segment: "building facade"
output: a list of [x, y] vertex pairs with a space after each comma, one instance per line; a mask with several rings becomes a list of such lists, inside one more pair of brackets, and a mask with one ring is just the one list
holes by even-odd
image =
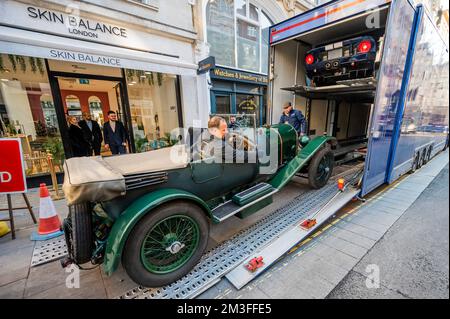
[[[174, 141], [168, 136], [172, 129], [189, 125], [201, 117], [202, 94], [206, 94], [206, 84], [197, 77], [197, 58], [196, 51], [197, 33], [194, 21], [195, 3], [187, 0], [144, 0], [138, 1], [124, 0], [108, 1], [108, 5], [99, 0], [67, 1], [11, 1], [0, 1], [0, 134], [5, 137], [19, 137], [22, 143], [27, 175], [30, 180], [42, 181], [50, 174], [46, 153], [50, 152], [53, 156], [57, 172], [62, 172], [63, 159], [72, 156], [72, 141], [69, 137], [67, 118], [73, 116], [80, 120], [82, 112], [89, 112], [101, 126], [107, 119], [107, 112], [111, 110], [116, 112], [129, 133], [128, 151], [141, 152], [169, 145]], [[102, 148], [102, 155], [109, 155], [108, 150]]]
[[199, 28], [198, 46], [204, 48], [199, 51], [199, 57], [214, 56], [216, 65], [205, 77], [209, 88], [209, 99], [204, 105], [206, 114], [225, 114], [248, 115], [252, 125], [257, 126], [267, 123], [267, 89], [269, 81], [268, 74], [269, 60], [268, 29], [270, 25], [281, 21], [300, 12], [300, 8], [307, 9], [314, 5], [307, 1], [241, 0], [203, 0], [197, 9], [201, 10], [197, 14], [201, 21]]
[[[254, 126], [266, 123], [268, 72], [268, 27], [313, 6], [311, 2], [304, 0], [118, 0], [111, 1], [93, 0], [6, 0], [0, 2], [0, 109], [0, 137], [16, 137], [21, 139], [29, 186], [34, 186], [43, 181], [50, 182], [48, 154], [52, 155], [60, 181], [62, 176], [64, 159], [73, 156], [73, 141], [70, 137], [68, 119], [73, 116], [80, 121], [83, 112], [88, 112], [101, 125], [108, 120], [107, 113], [112, 110], [116, 112], [128, 131], [128, 152], [141, 152], [171, 145], [174, 141], [169, 133], [176, 127], [206, 126], [211, 114], [251, 114]], [[216, 67], [206, 73], [197, 73], [198, 62], [210, 56], [215, 56]], [[101, 155], [107, 156], [111, 153], [102, 146]]]

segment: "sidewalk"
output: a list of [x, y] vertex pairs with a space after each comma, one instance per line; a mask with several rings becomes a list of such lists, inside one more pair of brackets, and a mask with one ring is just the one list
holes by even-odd
[[[327, 298], [449, 298], [449, 168], [448, 164], [425, 190], [383, 237], [358, 263], [330, 294]], [[366, 271], [374, 266], [378, 267], [380, 281], [379, 288], [369, 290], [364, 283], [370, 274]]]
[[[216, 285], [201, 295], [200, 298], [326, 298], [345, 277], [408, 208], [448, 162], [448, 152], [444, 152], [416, 173], [407, 176], [392, 187], [385, 187], [373, 194], [365, 205], [358, 202], [351, 203], [342, 209], [335, 219], [295, 249], [285, 258], [272, 267], [268, 271], [239, 291], [233, 288], [229, 282], [224, 278]], [[12, 240], [9, 234], [0, 239], [0, 298], [113, 298], [137, 286], [120, 267], [111, 277], [106, 277], [100, 267], [90, 270], [80, 272], [80, 288], [70, 289], [65, 286], [67, 274], [61, 267], [58, 260], [31, 268], [30, 265], [34, 244], [28, 237], [35, 228], [26, 210], [16, 212], [17, 240]], [[245, 220], [231, 219], [227, 222], [213, 227], [209, 245], [211, 247], [226, 239], [237, 230], [245, 228], [299, 194], [299, 185], [294, 181], [275, 197], [273, 204]], [[38, 189], [32, 189], [28, 194], [37, 216], [39, 204]], [[64, 199], [54, 202], [61, 219], [67, 215], [67, 207]], [[13, 196], [16, 206], [22, 206], [21, 196]], [[6, 199], [0, 198], [0, 207], [6, 206]], [[403, 200], [398, 202], [397, 196], [401, 196]], [[408, 190], [412, 184], [414, 190]]]
[[[383, 295], [378, 289], [371, 294], [360, 293], [366, 288], [361, 286], [366, 282], [360, 280], [349, 287], [345, 285], [342, 291], [333, 291], [353, 269], [358, 269], [361, 273], [361, 267], [357, 268], [359, 261], [364, 258], [392, 227], [392, 232], [399, 228], [394, 227], [397, 221], [410, 207], [414, 207], [424, 200], [423, 196], [419, 197], [422, 193], [448, 163], [448, 150], [438, 156], [425, 166], [413, 174], [407, 175], [397, 182], [390, 186], [385, 186], [370, 195], [366, 203], [351, 203], [345, 207], [327, 224], [314, 234], [296, 247], [286, 256], [259, 277], [245, 287], [238, 291], [224, 278], [217, 284], [199, 297], [204, 298], [227, 299], [242, 299], [277, 298], [283, 299], [306, 298], [325, 298], [329, 296], [335, 298], [342, 294], [344, 298], [351, 298], [355, 284], [358, 284], [359, 297], [389, 297], [393, 295]], [[431, 233], [433, 227], [444, 227], [444, 231], [440, 233], [439, 239], [442, 245], [447, 247], [448, 256], [448, 205], [445, 214], [447, 214], [447, 224], [428, 224], [426, 230]], [[394, 274], [399, 276], [399, 280], [409, 278], [399, 274], [399, 270], [389, 275], [389, 269], [385, 269], [380, 261], [381, 276], [392, 279]], [[415, 250], [414, 242], [405, 242], [402, 247], [407, 250]], [[448, 257], [446, 263], [442, 258], [438, 269], [446, 268], [448, 273]], [[404, 260], [405, 263], [419, 263], [414, 267], [422, 267], [418, 259]], [[384, 255], [377, 254], [378, 259], [389, 258], [393, 256], [386, 251]], [[448, 193], [440, 192], [445, 197], [448, 203]], [[448, 180], [448, 170], [444, 170], [442, 174], [447, 174]], [[447, 297], [448, 295], [448, 274], [447, 276]], [[391, 243], [394, 247], [398, 242]], [[418, 255], [423, 256], [419, 249]], [[415, 240], [420, 240], [425, 234]], [[397, 260], [390, 261], [395, 264]]]

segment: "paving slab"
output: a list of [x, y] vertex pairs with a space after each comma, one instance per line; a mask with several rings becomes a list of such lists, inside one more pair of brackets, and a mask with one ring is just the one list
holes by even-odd
[[354, 223], [348, 220], [342, 220], [335, 224], [335, 227], [342, 228], [349, 231], [376, 241], [380, 239], [382, 237], [383, 233], [379, 231]]
[[368, 249], [370, 249], [376, 242], [376, 241], [366, 237], [339, 227], [334, 227], [328, 231], [334, 236], [343, 239], [363, 248]]
[[101, 274], [104, 284], [108, 299], [109, 298], [116, 298], [128, 291], [138, 286], [128, 275], [122, 265], [120, 264], [115, 272], [111, 276], [107, 276], [101, 268], [100, 270]]
[[0, 287], [0, 300], [3, 299], [22, 299], [24, 295], [25, 286], [26, 282], [26, 279], [21, 279]]
[[401, 216], [397, 215], [395, 215], [387, 213], [381, 210], [378, 210], [378, 208], [365, 208], [361, 210], [354, 214], [354, 216], [368, 216], [368, 218], [372, 218], [376, 220], [376, 223], [389, 227]]
[[368, 217], [365, 215], [361, 216], [350, 216], [346, 218], [346, 222], [347, 221], [354, 224], [368, 228], [382, 234], [386, 231], [388, 227], [384, 225], [377, 223], [375, 219], [373, 218]]
[[32, 252], [33, 250], [33, 246], [26, 246], [28, 247], [19, 248], [14, 251], [11, 251], [4, 254], [3, 251], [0, 257], [0, 287], [13, 282], [19, 280], [27, 278], [30, 266]]
[[366, 285], [366, 277], [352, 270], [339, 285], [327, 297], [327, 299], [405, 299], [406, 297], [399, 293], [388, 288], [381, 286], [378, 288], [367, 289]]
[[40, 293], [29, 296], [28, 298], [35, 299], [68, 299], [66, 298], [75, 299], [102, 299], [107, 298], [106, 292], [103, 283], [101, 275], [99, 270], [83, 276], [80, 276], [80, 288], [67, 288], [65, 283], [51, 288]]
[[269, 298], [274, 299], [311, 299], [312, 297], [311, 292], [305, 290], [307, 286], [299, 285], [291, 285], [284, 282], [280, 282], [279, 280], [271, 280], [269, 279], [259, 283], [257, 286], [251, 285], [247, 287], [242, 289], [236, 294], [236, 298], [241, 299], [245, 299], [254, 294], [255, 289], [259, 290], [264, 293], [267, 297], [262, 297], [265, 299]]
[[340, 267], [348, 271], [352, 269], [357, 263], [359, 260], [349, 255], [334, 248], [321, 243], [322, 242], [318, 241], [310, 246], [305, 247], [302, 252], [304, 255], [311, 254], [316, 255], [320, 258], [330, 263]]
[[[54, 287], [65, 284], [67, 276], [70, 274], [63, 269], [59, 261], [55, 261], [37, 266], [31, 268], [27, 279], [24, 297], [28, 297], [42, 292]], [[99, 271], [97, 268], [90, 270], [79, 270], [80, 277], [85, 276], [93, 272]], [[93, 266], [87, 265], [91, 267]]]

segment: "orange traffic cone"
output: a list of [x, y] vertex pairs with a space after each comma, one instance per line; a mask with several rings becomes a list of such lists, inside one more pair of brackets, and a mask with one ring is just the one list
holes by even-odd
[[31, 240], [46, 240], [52, 238], [57, 237], [63, 234], [61, 227], [61, 223], [59, 218], [57, 214], [52, 200], [47, 189], [46, 184], [42, 183], [40, 185], [40, 197], [39, 220], [39, 224], [37, 234], [35, 231], [31, 236]]

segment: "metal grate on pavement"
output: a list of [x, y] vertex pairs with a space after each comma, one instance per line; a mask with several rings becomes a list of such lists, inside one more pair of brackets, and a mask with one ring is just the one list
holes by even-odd
[[53, 261], [64, 257], [68, 254], [64, 235], [58, 237], [43, 241], [37, 241], [35, 246], [33, 252], [31, 263], [31, 267], [33, 267]]

